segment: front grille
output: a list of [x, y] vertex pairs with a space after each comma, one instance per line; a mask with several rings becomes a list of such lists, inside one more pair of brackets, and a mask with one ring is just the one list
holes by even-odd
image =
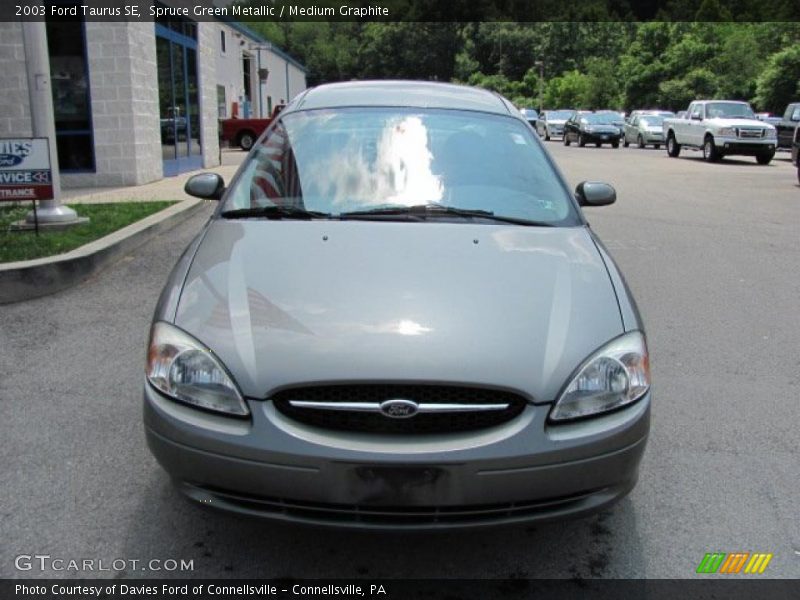
[[[318, 386], [286, 389], [274, 395], [272, 399], [278, 411], [290, 418], [306, 424], [329, 429], [375, 433], [434, 433], [473, 430], [501, 424], [519, 415], [528, 403], [524, 397], [511, 392], [480, 388], [438, 385], [386, 384], [360, 384]], [[409, 401], [421, 409], [411, 417], [393, 418], [375, 408], [389, 400]]]
[[760, 128], [738, 128], [738, 137], [745, 139], [763, 138], [765, 129]]
[[565, 496], [534, 500], [492, 504], [455, 506], [384, 506], [357, 504], [337, 504], [264, 497], [207, 487], [195, 487], [214, 497], [213, 506], [228, 508], [266, 517], [283, 518], [299, 521], [329, 524], [398, 527], [420, 527], [442, 525], [454, 526], [531, 519], [576, 510], [588, 505], [593, 496], [604, 494], [608, 488], [586, 491]]

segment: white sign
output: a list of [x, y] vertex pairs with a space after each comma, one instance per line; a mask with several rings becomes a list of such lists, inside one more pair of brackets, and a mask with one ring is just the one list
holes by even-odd
[[53, 198], [51, 165], [50, 165], [49, 142], [48, 138], [0, 138], [0, 201], [7, 200], [40, 200]]

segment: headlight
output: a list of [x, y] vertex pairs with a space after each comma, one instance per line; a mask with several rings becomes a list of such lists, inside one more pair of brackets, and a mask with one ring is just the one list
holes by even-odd
[[737, 133], [735, 128], [720, 128], [717, 132], [718, 136], [729, 137], [737, 137]]
[[249, 416], [249, 410], [232, 379], [224, 367], [208, 348], [178, 328], [163, 322], [157, 322], [152, 326], [146, 368], [146, 376], [151, 385], [164, 394], [178, 401], [202, 408], [231, 415], [242, 416]]
[[644, 335], [640, 332], [635, 331], [616, 338], [590, 356], [583, 364], [561, 394], [550, 413], [550, 421], [562, 421], [596, 415], [631, 404], [643, 396], [650, 389], [650, 378], [649, 359]]
[[767, 129], [765, 133], [765, 137], [773, 139], [777, 138], [777, 133], [776, 129], [772, 128], [773, 129]]

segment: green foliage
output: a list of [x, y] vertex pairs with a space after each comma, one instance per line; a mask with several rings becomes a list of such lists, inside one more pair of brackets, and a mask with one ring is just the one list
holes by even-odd
[[794, 45], [771, 56], [766, 68], [757, 80], [756, 104], [761, 108], [777, 113], [781, 113], [789, 102], [800, 100], [800, 46]]
[[[356, 78], [399, 78], [455, 80], [496, 90], [519, 106], [540, 107], [540, 92], [545, 108], [565, 107], [635, 109], [649, 106], [681, 110], [696, 98], [728, 98], [752, 101], [761, 109], [779, 112], [789, 100], [798, 100], [800, 24], [793, 22], [730, 22], [730, 18], [764, 18], [757, 0], [702, 0], [671, 0], [662, 15], [682, 20], [641, 22], [604, 21], [604, 10], [613, 4], [616, 15], [627, 16], [632, 5], [622, 0], [609, 3], [596, 0], [572, 9], [581, 12], [564, 21], [455, 23], [449, 22], [292, 22], [252, 23], [248, 24], [309, 67], [309, 85]], [[554, 0], [547, 10], [560, 10]], [[437, 10], [433, 2], [425, 14]], [[487, 8], [478, 2], [475, 10]]]

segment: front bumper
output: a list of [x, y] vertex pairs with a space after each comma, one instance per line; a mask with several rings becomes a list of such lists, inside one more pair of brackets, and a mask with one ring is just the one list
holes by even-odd
[[584, 140], [588, 143], [595, 143], [599, 142], [604, 143], [620, 142], [621, 136], [619, 132], [583, 132]]
[[727, 155], [731, 154], [753, 156], [763, 153], [776, 151], [777, 146], [777, 140], [773, 139], [767, 139], [756, 141], [743, 141], [738, 138], [720, 138], [714, 141], [718, 149]]
[[147, 442], [153, 454], [189, 498], [208, 506], [243, 514], [304, 523], [378, 529], [433, 529], [481, 526], [578, 516], [604, 508], [623, 497], [634, 486], [649, 430], [649, 394], [631, 407], [599, 418], [560, 426], [546, 425], [550, 405], [528, 406], [523, 413], [508, 423], [480, 431], [408, 437], [334, 432], [295, 423], [277, 412], [270, 401], [248, 401], [253, 417], [248, 421], [207, 414], [173, 402], [145, 385], [144, 413]]

